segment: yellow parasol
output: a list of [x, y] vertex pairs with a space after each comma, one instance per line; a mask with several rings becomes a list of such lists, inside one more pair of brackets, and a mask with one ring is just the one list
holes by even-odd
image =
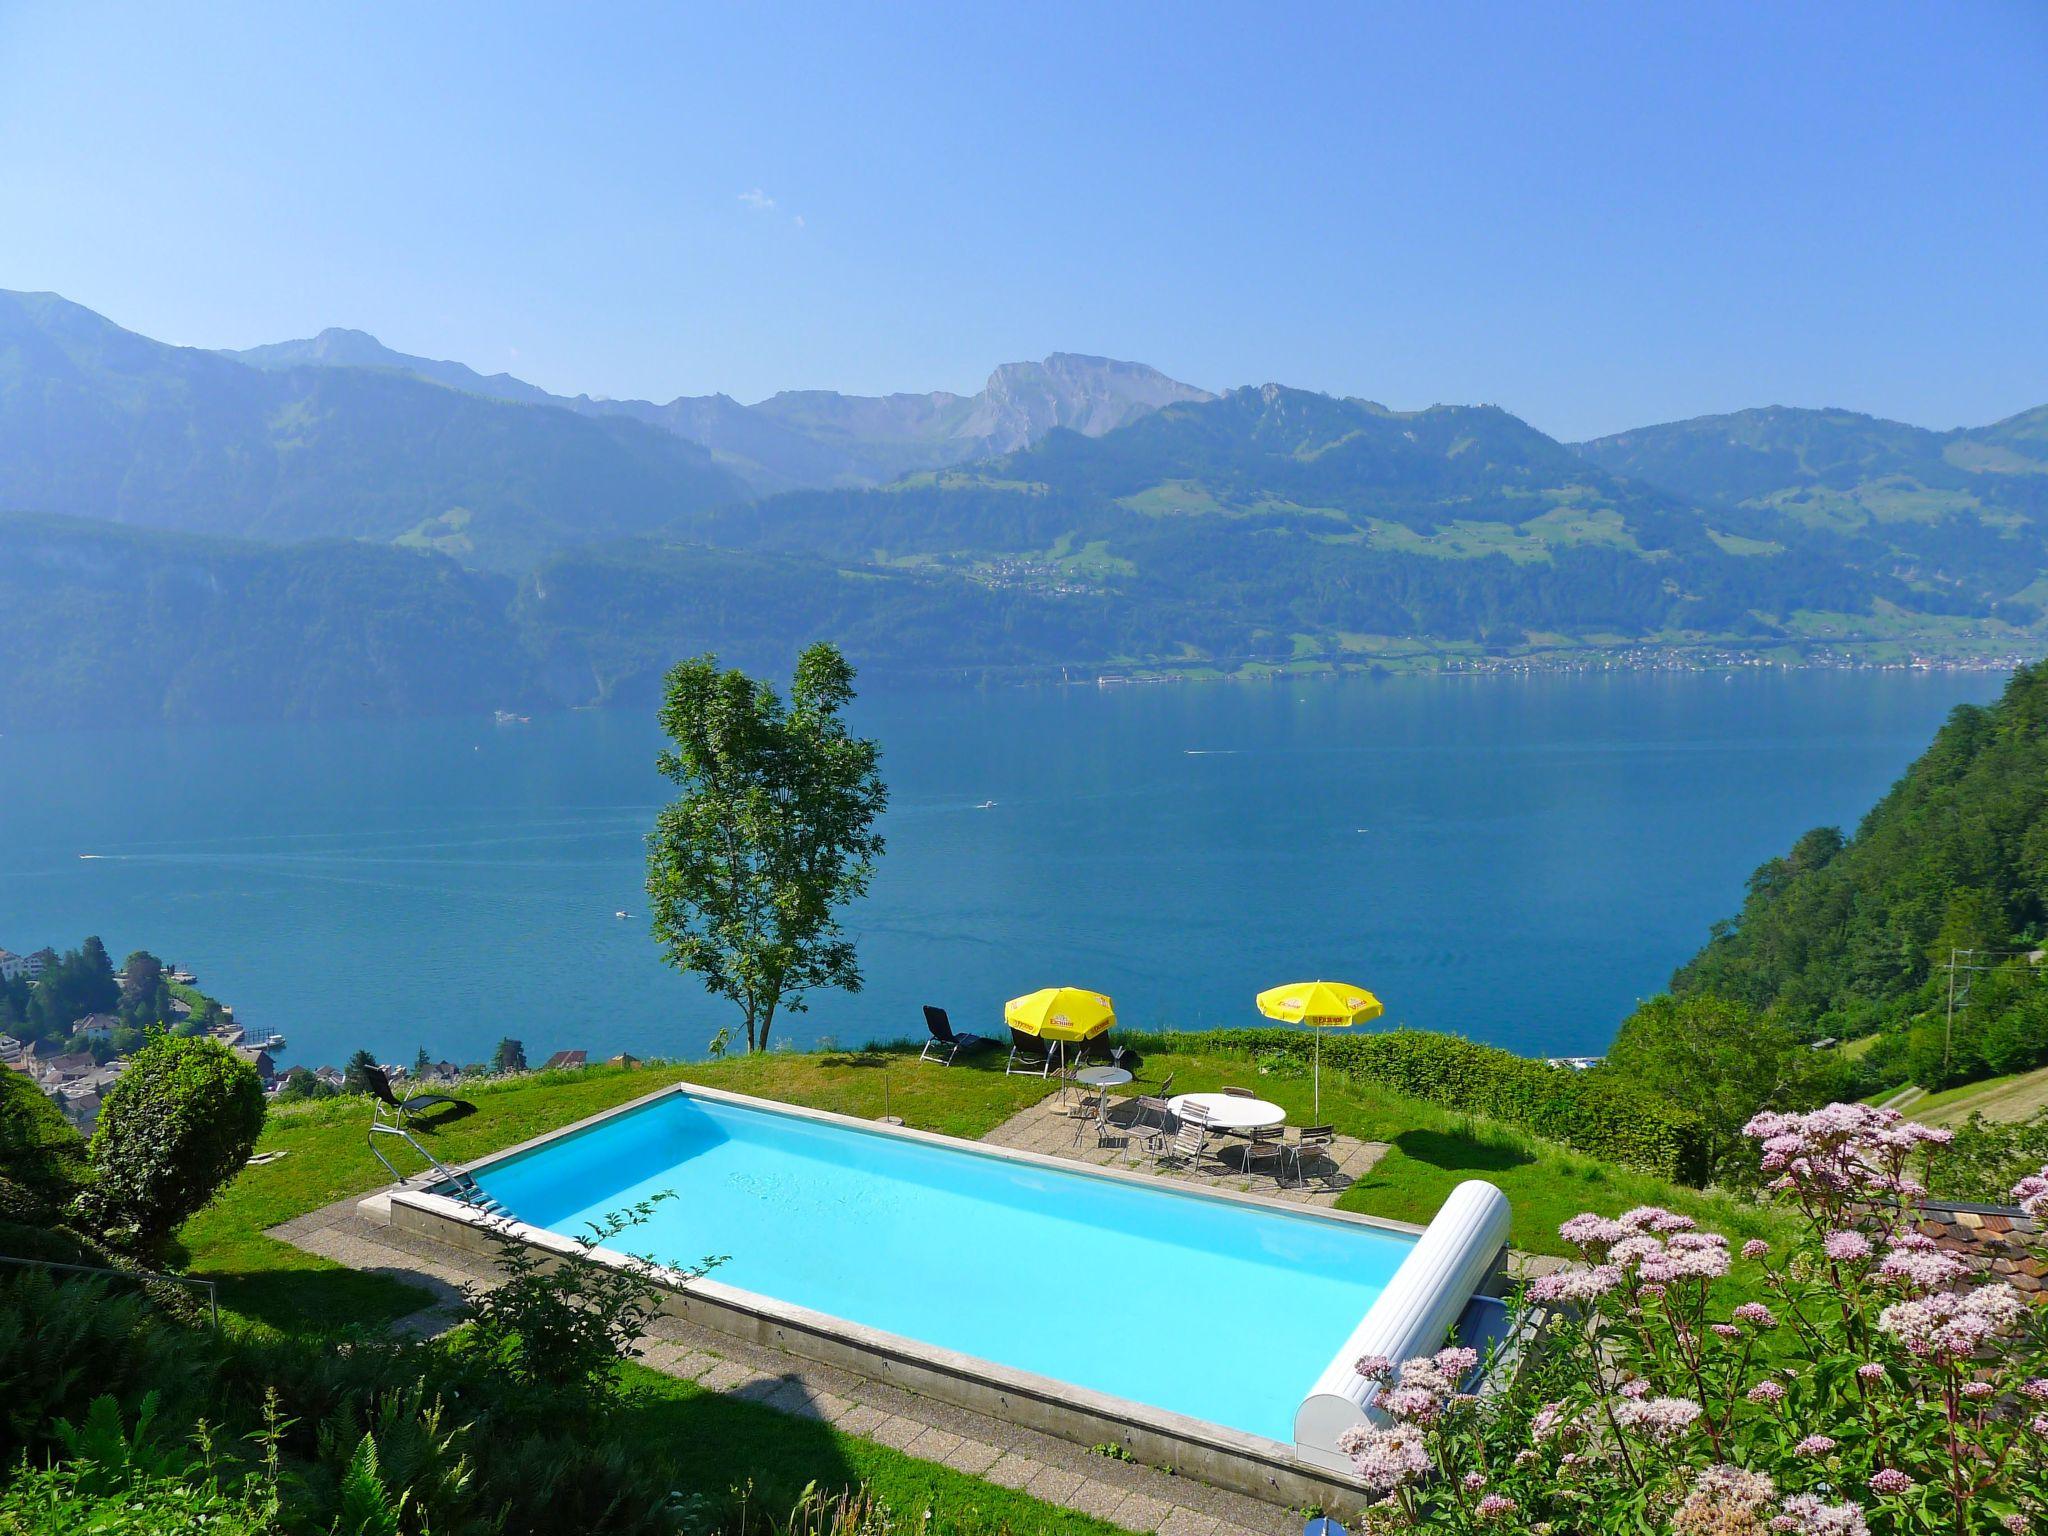
[[[1346, 1027], [1382, 1016], [1385, 1008], [1369, 990], [1346, 983], [1318, 980], [1285, 985], [1260, 992], [1256, 998], [1257, 1007], [1264, 1017], [1312, 1026], [1316, 1029]], [[1320, 1061], [1320, 1032], [1316, 1035], [1314, 1078], [1314, 1117], [1320, 1119], [1319, 1081]]]
[[1085, 1041], [1105, 1032], [1116, 1023], [1111, 998], [1089, 990], [1070, 987], [1044, 988], [1006, 1003], [1004, 1014], [1007, 1025], [1046, 1040], [1068, 1042]]

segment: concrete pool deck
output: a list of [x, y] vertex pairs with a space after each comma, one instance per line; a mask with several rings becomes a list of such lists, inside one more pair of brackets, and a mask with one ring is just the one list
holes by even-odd
[[1137, 1113], [1135, 1098], [1112, 1098], [1107, 1125], [1099, 1130], [1093, 1119], [1075, 1116], [1055, 1094], [1028, 1106], [980, 1139], [987, 1144], [1084, 1163], [1095, 1167], [1157, 1174], [1191, 1186], [1253, 1195], [1290, 1204], [1332, 1209], [1343, 1192], [1372, 1169], [1390, 1149], [1389, 1144], [1338, 1136], [1327, 1159], [1308, 1161], [1301, 1184], [1284, 1184], [1267, 1168], [1248, 1174], [1235, 1165], [1243, 1140], [1219, 1135], [1211, 1141], [1222, 1153], [1219, 1159], [1205, 1158], [1199, 1169], [1157, 1168], [1132, 1144], [1131, 1123]]

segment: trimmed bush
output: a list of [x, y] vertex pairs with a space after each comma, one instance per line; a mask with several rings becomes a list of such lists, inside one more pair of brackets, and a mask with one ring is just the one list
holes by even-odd
[[266, 1105], [256, 1070], [215, 1039], [153, 1035], [105, 1097], [88, 1153], [96, 1180], [85, 1198], [93, 1214], [113, 1229], [123, 1229], [144, 1253], [156, 1252], [187, 1218], [205, 1206], [247, 1160], [263, 1125]]
[[[1597, 1074], [1559, 1067], [1452, 1035], [1412, 1030], [1371, 1033], [1328, 1031], [1322, 1042], [1322, 1067], [1373, 1081], [1450, 1109], [1486, 1115], [1586, 1154], [1690, 1184], [1703, 1184], [1710, 1170], [1709, 1137], [1699, 1116], [1655, 1094]], [[1183, 1037], [1191, 1048], [1217, 1048], [1285, 1058], [1307, 1071], [1316, 1042], [1307, 1029], [1255, 1028], [1203, 1032]]]

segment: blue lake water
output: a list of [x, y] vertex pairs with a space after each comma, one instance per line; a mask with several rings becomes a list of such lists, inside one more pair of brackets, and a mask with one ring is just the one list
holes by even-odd
[[[860, 995], [825, 994], [777, 1025], [778, 1039], [852, 1044], [921, 1031], [919, 1004], [942, 1003], [962, 1028], [999, 1026], [1002, 1000], [1050, 983], [1107, 990], [1128, 1023], [1187, 1027], [1257, 1022], [1250, 1001], [1260, 987], [1323, 974], [1373, 987], [1392, 1021], [1463, 1033], [1531, 1053], [1598, 1052], [1635, 999], [1653, 992], [1739, 902], [1747, 874], [1815, 823], [1852, 824], [1917, 754], [1955, 703], [1992, 699], [2004, 681], [1992, 673], [1809, 672], [1774, 674], [1627, 673], [1529, 678], [1368, 678], [1279, 684], [869, 693], [856, 723], [880, 739], [892, 794], [887, 851], [869, 899], [848, 915], [868, 977]], [[115, 956], [143, 946], [188, 965], [249, 1024], [289, 1035], [288, 1063], [337, 1062], [360, 1043], [388, 1059], [481, 1059], [505, 1033], [547, 1050], [697, 1056], [732, 1011], [663, 967], [646, 929], [642, 838], [664, 793], [651, 711], [570, 713], [503, 728], [475, 719], [0, 736], [0, 945], [22, 953], [100, 933]]]
[[[577, 1236], [607, 1213], [669, 1191], [650, 1219], [614, 1244], [679, 1267], [727, 1254], [714, 1279], [752, 1292], [1017, 1368], [1286, 1442], [1301, 1399], [1412, 1249], [1411, 1240], [1310, 1213], [1275, 1213], [806, 1120], [801, 1117], [675, 1096], [485, 1171], [480, 1185], [520, 1219]], [[1105, 1277], [1145, 1296], [1146, 1327], [1135, 1327], [1124, 1299]], [[1201, 1347], [1161, 1348], [1161, 1340], [1201, 1341]], [[1258, 1304], [1284, 1293], [1285, 1307]]]

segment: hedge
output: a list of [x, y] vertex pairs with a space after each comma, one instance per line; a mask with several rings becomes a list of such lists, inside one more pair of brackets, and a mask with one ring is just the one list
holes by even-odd
[[[1593, 1072], [1561, 1067], [1451, 1035], [1405, 1029], [1383, 1032], [1326, 1031], [1321, 1048], [1324, 1069], [1368, 1079], [1453, 1110], [1483, 1114], [1587, 1154], [1689, 1184], [1702, 1185], [1710, 1167], [1708, 1136], [1699, 1117], [1676, 1103]], [[1248, 1028], [1200, 1032], [1181, 1037], [1190, 1046], [1283, 1056], [1307, 1070], [1316, 1041], [1307, 1029]]]

